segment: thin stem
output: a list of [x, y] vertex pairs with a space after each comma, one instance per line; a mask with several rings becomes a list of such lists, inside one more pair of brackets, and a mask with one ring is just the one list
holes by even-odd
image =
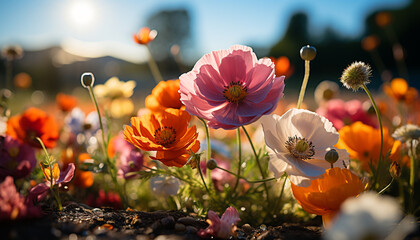
[[197, 168], [201, 178], [204, 186], [206, 190], [210, 197], [211, 197], [211, 195], [206, 183], [202, 173], [200, 164], [201, 163], [197, 164]]
[[109, 160], [107, 148], [107, 141], [105, 141], [105, 134], [103, 125], [102, 120], [102, 119], [99, 107], [97, 102], [93, 91], [92, 86], [89, 85], [88, 88], [90, 95], [91, 99], [95, 105], [95, 107], [97, 111], [98, 117], [102, 135], [103, 149], [105, 155], [107, 159], [107, 161]]
[[241, 129], [237, 128], [237, 135], [238, 153], [238, 163], [237, 176], [235, 184], [233, 190], [233, 192], [235, 192], [238, 186], [239, 182], [241, 169], [242, 162], [242, 158], [241, 141], [240, 130]]
[[303, 101], [306, 89], [307, 84], [308, 82], [310, 70], [310, 62], [309, 60], [305, 60], [305, 72], [304, 77], [301, 88], [298, 100], [297, 107], [299, 110], [301, 106], [301, 105]]
[[122, 201], [124, 207], [127, 207], [127, 201], [126, 197], [121, 189], [117, 179], [116, 170], [114, 163], [110, 160], [107, 149], [108, 149], [108, 141], [105, 137], [105, 133], [103, 125], [101, 113], [93, 90], [91, 85], [88, 85], [88, 89], [90, 94], [91, 99], [95, 105], [95, 107], [97, 111], [99, 122], [101, 130], [102, 140], [102, 146], [105, 158], [105, 161], [107, 165], [109, 174], [110, 174], [114, 184]]
[[410, 212], [413, 213], [414, 209], [414, 193], [415, 175], [416, 171], [415, 170], [415, 150], [416, 152], [415, 145], [413, 142], [415, 140], [411, 140], [413, 141], [410, 144], [410, 150], [411, 154], [409, 154], [410, 156], [410, 196]]
[[[211, 158], [211, 149], [210, 136], [209, 129], [207, 125], [207, 124], [204, 119], [200, 118], [199, 118], [202, 122], [205, 128], [206, 133], [207, 151], [207, 157], [206, 161], [209, 161]], [[211, 183], [211, 170], [209, 169], [207, 169], [208, 173], [207, 175], [208, 179], [208, 182]]]
[[378, 163], [377, 170], [375, 178], [375, 182], [377, 182], [378, 178], [378, 177], [380, 174], [380, 168], [382, 160], [383, 144], [383, 129], [382, 125], [381, 116], [378, 108], [373, 98], [373, 97], [368, 89], [365, 84], [362, 84], [362, 87], [368, 96], [375, 110], [376, 115], [378, 119], [380, 129], [381, 139], [380, 151]]
[[[245, 133], [245, 134], [247, 137], [253, 151], [258, 167], [261, 175], [264, 180], [265, 176], [265, 175], [260, 162], [259, 156], [256, 151], [252, 141], [245, 127], [243, 125], [242, 128]], [[266, 192], [266, 197], [268, 203], [269, 201], [269, 194], [268, 187], [266, 183], [264, 183], [264, 188]]]
[[146, 44], [146, 46], [148, 50], [149, 55], [149, 59], [148, 63], [151, 70], [151, 71], [156, 83], [160, 83], [158, 82], [163, 81], [163, 78], [156, 63], [154, 59], [150, 48], [149, 45]]
[[394, 180], [394, 178], [392, 178], [389, 184], [385, 187], [379, 192], [378, 193], [379, 196], [381, 194], [388, 189], [392, 184]]
[[62, 211], [63, 209], [61, 201], [59, 196], [59, 192], [57, 190], [57, 194], [54, 190], [51, 189], [52, 192], [54, 196], [58, 206], [59, 211]]
[[6, 81], [5, 88], [11, 90], [12, 86], [12, 75], [13, 69], [12, 71], [13, 66], [12, 64], [12, 60], [6, 60]]
[[270, 178], [258, 180], [249, 180], [244, 177], [240, 176], [239, 176], [235, 173], [233, 172], [218, 166], [215, 168], [217, 168], [230, 174], [239, 178], [240, 179], [242, 179], [249, 183], [264, 183], [270, 181], [276, 180], [276, 178]]

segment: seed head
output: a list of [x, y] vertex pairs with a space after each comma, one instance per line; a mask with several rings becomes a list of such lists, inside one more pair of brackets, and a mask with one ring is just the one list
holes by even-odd
[[371, 67], [367, 64], [363, 62], [359, 61], [360, 62], [354, 62], [344, 70], [340, 80], [345, 87], [349, 89], [353, 89], [355, 91], [362, 87], [363, 84], [367, 85], [366, 84], [370, 83], [371, 71]]
[[325, 155], [325, 160], [329, 162], [331, 164], [333, 164], [338, 160], [339, 156], [338, 152], [334, 149], [332, 149], [328, 151]]
[[306, 61], [310, 61], [314, 59], [316, 56], [316, 48], [312, 46], [308, 45], [302, 47], [300, 51], [300, 55], [302, 59]]
[[213, 170], [217, 167], [217, 163], [214, 159], [210, 159], [207, 163], [207, 168], [211, 170]]
[[81, 79], [81, 83], [84, 88], [93, 87], [93, 86], [95, 79], [93, 73], [89, 72], [86, 72], [82, 74]]

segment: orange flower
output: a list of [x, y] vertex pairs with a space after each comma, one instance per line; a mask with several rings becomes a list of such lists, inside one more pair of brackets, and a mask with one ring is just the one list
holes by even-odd
[[15, 116], [10, 118], [7, 123], [7, 129], [6, 134], [19, 141], [27, 143], [35, 147], [41, 148], [40, 143], [36, 139], [36, 137], [39, 137], [47, 148], [55, 147], [59, 135], [58, 131], [58, 127], [54, 117], [49, 115], [45, 112], [39, 109], [33, 107], [28, 109], [21, 115]]
[[376, 14], [375, 17], [376, 24], [381, 27], [384, 27], [390, 24], [391, 22], [391, 15], [387, 12], [380, 12]]
[[[372, 163], [375, 167], [379, 159], [380, 143], [380, 130], [364, 124], [361, 122], [356, 122], [352, 124], [344, 127], [339, 130], [339, 140], [335, 147], [346, 149], [349, 153], [350, 158], [359, 160], [365, 172], [369, 170], [369, 164]], [[382, 153], [384, 157], [390, 150], [390, 158], [394, 161], [399, 160], [401, 141], [395, 141], [389, 134], [387, 128], [383, 128], [383, 133], [384, 137]]]
[[339, 210], [341, 205], [347, 198], [357, 196], [365, 189], [365, 185], [360, 178], [347, 169], [341, 168], [330, 168], [319, 178], [313, 181], [309, 187], [301, 187], [297, 186], [292, 183], [291, 185], [293, 193], [297, 201], [306, 212], [319, 215], [322, 215], [324, 225], [326, 228]]
[[377, 48], [380, 43], [380, 39], [375, 35], [370, 35], [368, 36], [363, 38], [361, 43], [362, 47], [365, 51], [372, 51]]
[[156, 30], [152, 30], [152, 32], [148, 27], [144, 27], [140, 29], [138, 33], [133, 36], [136, 43], [141, 44], [147, 44], [155, 39], [156, 35], [157, 35], [157, 31]]
[[152, 90], [152, 94], [146, 97], [145, 102], [145, 106], [152, 111], [163, 111], [167, 108], [173, 108], [178, 109], [185, 108], [180, 99], [180, 93], [178, 92], [180, 88], [180, 80], [173, 80], [163, 81], [159, 82], [156, 87]]
[[418, 91], [414, 88], [413, 87], [409, 87], [407, 81], [402, 78], [395, 78], [391, 81], [390, 85], [384, 85], [384, 90], [386, 94], [397, 101], [401, 101], [406, 103], [409, 104], [414, 102], [418, 95]]
[[54, 164], [52, 169], [52, 173], [51, 174], [50, 166], [44, 167], [42, 163], [40, 163], [41, 168], [45, 178], [47, 182], [50, 182], [52, 176], [52, 180], [53, 184], [59, 179], [60, 175], [60, 171], [59, 167], [57, 163]]
[[291, 64], [289, 59], [285, 56], [281, 56], [278, 58], [270, 57], [270, 58], [273, 62], [275, 65], [275, 74], [276, 76], [280, 76], [284, 75], [287, 77], [291, 76], [293, 74], [294, 70], [293, 66]]
[[[75, 173], [75, 178], [73, 182], [75, 186], [81, 187], [83, 188], [87, 188], [93, 185], [94, 180], [94, 176], [93, 172], [89, 171], [85, 171], [78, 169], [77, 169]], [[86, 153], [81, 153], [78, 158], [79, 162], [79, 164], [91, 158], [90, 154]]]
[[68, 112], [72, 110], [77, 104], [77, 99], [74, 97], [73, 96], [61, 93], [58, 93], [56, 97], [56, 100], [59, 107], [63, 112]]
[[182, 167], [187, 161], [190, 156], [191, 152], [197, 152], [200, 147], [200, 143], [197, 139], [198, 134], [195, 126], [188, 127], [191, 116], [186, 111], [169, 108], [164, 111], [145, 114], [140, 117], [131, 117], [131, 126], [126, 126], [124, 130], [124, 136], [126, 140], [138, 148], [147, 151], [156, 151], [156, 157], [150, 157], [153, 159], [158, 160], [168, 166], [173, 166]]

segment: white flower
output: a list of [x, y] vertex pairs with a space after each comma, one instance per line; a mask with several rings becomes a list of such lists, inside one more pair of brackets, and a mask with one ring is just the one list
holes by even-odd
[[116, 77], [112, 77], [104, 84], [102, 86], [102, 84], [95, 86], [93, 90], [94, 90], [95, 95], [99, 98], [109, 98], [113, 99], [118, 98], [123, 98], [121, 97], [127, 98], [131, 97], [133, 93], [133, 89], [135, 88], [136, 84], [135, 80], [131, 80], [126, 82], [121, 81]]
[[416, 228], [415, 220], [410, 217], [408, 217], [401, 221], [402, 217], [402, 212], [398, 203], [393, 197], [380, 196], [374, 192], [366, 192], [355, 198], [350, 198], [343, 203], [341, 207], [340, 213], [336, 218], [330, 229], [327, 229], [324, 236], [327, 239], [338, 239], [342, 240], [353, 239], [402, 239]]
[[396, 129], [394, 133], [393, 132], [392, 137], [402, 142], [405, 142], [418, 139], [420, 138], [420, 127], [416, 125], [411, 124], [407, 124]]
[[165, 197], [176, 195], [180, 187], [180, 181], [176, 178], [172, 176], [156, 176], [151, 178], [150, 179], [150, 185], [154, 193], [157, 195]]
[[332, 166], [324, 158], [326, 153], [331, 149], [335, 149], [339, 154], [339, 159], [333, 166], [342, 168], [349, 166], [349, 156], [346, 150], [332, 147], [337, 143], [339, 136], [332, 123], [325, 118], [311, 111], [300, 109], [291, 109], [282, 116], [275, 115], [263, 116], [261, 119], [264, 132], [266, 145], [269, 147], [270, 153], [269, 169], [273, 172], [275, 177], [280, 178], [285, 171], [289, 176], [292, 183], [298, 186], [309, 187], [312, 180], [321, 175]]
[[0, 136], [5, 136], [7, 128], [7, 120], [9, 120], [5, 117], [0, 117]]

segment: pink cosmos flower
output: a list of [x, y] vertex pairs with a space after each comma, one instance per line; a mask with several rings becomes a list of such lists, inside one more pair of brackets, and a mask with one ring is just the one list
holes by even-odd
[[[46, 180], [49, 180], [39, 184], [30, 189], [28, 197], [32, 203], [34, 200], [39, 201], [40, 201], [45, 198], [51, 185], [51, 181], [48, 179]], [[74, 163], [70, 163], [67, 168], [65, 172], [59, 172], [59, 175], [57, 179], [53, 179], [52, 182], [53, 182], [53, 186], [57, 184], [60, 188], [63, 183], [67, 183], [71, 181], [74, 175], [75, 167]], [[57, 172], [55, 167], [54, 165], [53, 172], [53, 178], [55, 174], [54, 172]], [[45, 171], [44, 174], [45, 176]]]
[[0, 220], [10, 220], [26, 218], [35, 218], [41, 216], [41, 210], [30, 202], [25, 200], [25, 198], [18, 193], [12, 177], [11, 176], [7, 176], [4, 181], [0, 185]]
[[6, 176], [11, 176], [16, 179], [23, 178], [27, 176], [31, 173], [35, 166], [37, 162], [33, 148], [28, 145], [23, 143], [19, 143], [19, 141], [14, 139], [6, 134], [5, 138], [0, 136], [0, 180], [6, 179]]
[[284, 82], [284, 76], [276, 77], [275, 74], [274, 64], [270, 59], [266, 58], [258, 60], [251, 48], [240, 45], [235, 45], [226, 50], [214, 51], [203, 56], [195, 65], [193, 70], [180, 76], [180, 84], [181, 102], [186, 106], [186, 110], [190, 113], [208, 121], [208, 125], [213, 128], [234, 129], [244, 125], [250, 124], [258, 119], [263, 115], [268, 114], [275, 109], [278, 101], [283, 96]]
[[210, 210], [208, 213], [208, 217], [207, 222], [209, 223], [209, 227], [205, 229], [202, 229], [197, 232], [198, 236], [205, 238], [210, 238], [211, 236], [222, 239], [227, 239], [231, 236], [235, 234], [236, 225], [240, 220], [239, 215], [237, 211], [234, 207], [228, 207], [221, 218], [213, 211]]
[[129, 179], [135, 177], [135, 175], [127, 175], [127, 173], [139, 171], [143, 166], [144, 158], [143, 160], [143, 155], [140, 150], [135, 147], [124, 139], [123, 131], [121, 132], [114, 138], [113, 138], [110, 144], [109, 149], [110, 156], [117, 155], [118, 176], [122, 178]]
[[357, 121], [360, 121], [364, 123], [373, 127], [377, 127], [377, 122], [374, 117], [370, 116], [367, 112], [363, 110], [362, 102], [358, 100], [353, 100], [345, 102], [340, 99], [332, 99], [322, 106], [315, 111], [320, 115], [325, 117], [333, 123], [334, 127], [338, 130], [345, 126]]

